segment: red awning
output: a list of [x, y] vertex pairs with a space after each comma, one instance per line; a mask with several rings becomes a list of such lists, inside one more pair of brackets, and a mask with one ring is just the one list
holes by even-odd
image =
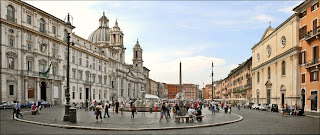
[[317, 94], [311, 94], [308, 98], [308, 100], [312, 100], [315, 99], [316, 96], [317, 98]]

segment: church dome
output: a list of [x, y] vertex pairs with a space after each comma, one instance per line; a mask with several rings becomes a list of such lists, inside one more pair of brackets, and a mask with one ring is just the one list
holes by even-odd
[[106, 17], [104, 12], [103, 11], [103, 15], [99, 20], [99, 28], [92, 33], [88, 38], [88, 41], [90, 41], [94, 43], [97, 42], [110, 42], [110, 36], [109, 31], [110, 33], [109, 23], [108, 25], [109, 21], [107, 17]]

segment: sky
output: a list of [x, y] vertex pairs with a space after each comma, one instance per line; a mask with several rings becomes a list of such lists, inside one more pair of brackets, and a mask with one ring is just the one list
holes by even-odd
[[69, 12], [73, 19], [73, 24], [76, 28], [72, 31], [80, 36], [87, 39], [91, 33], [99, 27], [99, 19], [102, 15], [103, 11], [109, 20], [109, 27], [113, 27], [117, 18], [119, 26], [124, 34], [124, 45], [126, 48], [126, 63], [132, 64], [132, 49], [138, 39], [143, 51], [144, 66], [151, 70], [148, 77], [158, 82], [174, 84], [179, 84], [179, 63], [181, 60], [182, 66], [182, 82], [197, 84], [202, 88], [203, 84], [207, 84], [211, 83], [212, 61], [214, 65], [213, 71], [214, 73], [213, 79], [216, 80], [225, 78], [231, 70], [251, 57], [252, 53], [251, 48], [260, 40], [271, 20], [271, 27], [275, 28], [283, 22], [293, 14], [292, 9], [304, 1], [89, 1], [24, 1], [42, 10], [63, 20]]

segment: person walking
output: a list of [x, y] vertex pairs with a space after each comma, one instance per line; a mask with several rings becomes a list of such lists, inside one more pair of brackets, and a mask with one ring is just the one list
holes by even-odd
[[95, 107], [96, 115], [96, 119], [98, 123], [98, 117], [100, 116], [101, 121], [102, 123], [102, 118], [101, 113], [103, 109], [103, 106], [102, 108], [101, 103], [97, 103], [99, 104]]
[[134, 113], [136, 112], [136, 108], [133, 102], [132, 102], [131, 106], [131, 110], [132, 114], [131, 113], [131, 118], [134, 118]]
[[16, 117], [19, 118], [19, 114], [23, 119], [23, 115], [19, 112], [21, 111], [20, 103], [21, 102], [17, 101], [16, 112]]
[[224, 109], [226, 114], [228, 111], [228, 107], [226, 102], [224, 104], [223, 102], [224, 105]]
[[12, 102], [14, 103], [12, 107], [13, 111], [13, 120], [16, 114], [16, 110], [17, 104], [15, 100]]
[[104, 118], [106, 118], [106, 113], [109, 119], [110, 116], [109, 115], [108, 109], [110, 106], [108, 102], [107, 100], [104, 106], [105, 107], [104, 110], [105, 108]]
[[180, 109], [178, 105], [178, 104], [175, 105], [176, 115], [179, 116], [180, 116]]
[[120, 108], [121, 113], [121, 117], [125, 116], [123, 114], [124, 106], [125, 108], [123, 101], [121, 101]]
[[39, 100], [38, 103], [38, 107], [41, 111], [41, 100]]
[[238, 106], [238, 110], [240, 110], [240, 101], [237, 106]]
[[119, 103], [116, 99], [115, 105], [116, 109], [115, 107], [115, 112], [118, 113], [119, 105]]
[[211, 108], [212, 114], [215, 114], [215, 103], [213, 99], [211, 103]]
[[168, 122], [168, 119], [166, 113], [167, 110], [166, 109], [165, 103], [163, 103], [161, 107], [161, 116], [159, 121], [160, 123], [163, 116], [164, 114], [166, 119]]

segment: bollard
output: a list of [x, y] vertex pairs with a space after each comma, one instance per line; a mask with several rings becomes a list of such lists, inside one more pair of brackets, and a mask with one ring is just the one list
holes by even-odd
[[70, 122], [74, 123], [78, 122], [77, 121], [76, 108], [72, 107], [69, 109], [70, 115]]

